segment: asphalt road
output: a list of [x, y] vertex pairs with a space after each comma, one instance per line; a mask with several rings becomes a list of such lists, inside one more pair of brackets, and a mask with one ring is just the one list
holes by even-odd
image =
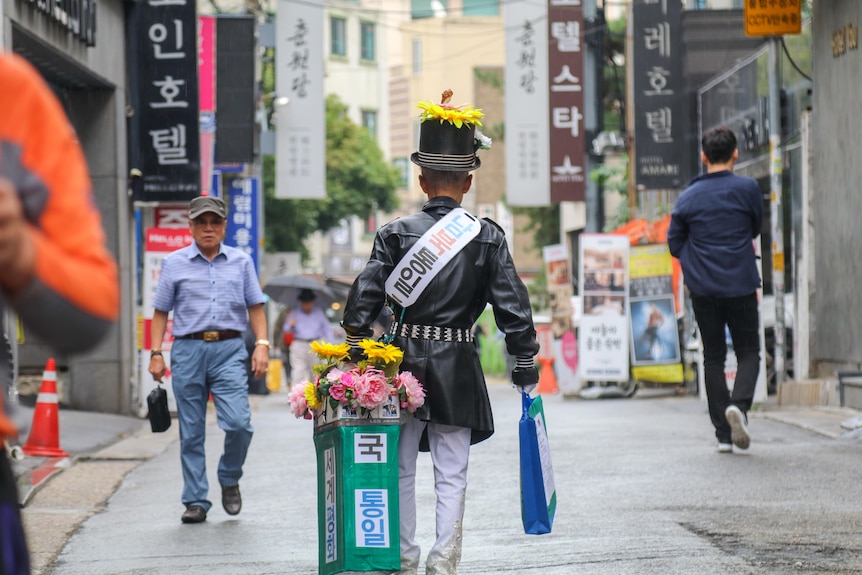
[[[517, 425], [521, 400], [514, 390], [503, 384], [490, 386], [498, 433], [472, 450], [461, 574], [589, 575], [622, 574], [772, 575], [809, 573], [862, 574], [862, 456], [862, 445], [854, 432], [842, 435], [839, 423], [848, 413], [770, 412], [751, 414], [752, 447], [747, 451], [724, 456], [713, 451], [714, 440], [705, 405], [693, 397], [640, 392], [634, 399], [584, 401], [552, 396], [544, 398], [559, 502], [552, 534], [525, 536], [520, 522]], [[25, 509], [38, 574], [62, 575], [141, 574], [317, 574], [316, 466], [310, 422], [290, 416], [284, 393], [255, 399], [255, 435], [241, 484], [244, 502], [242, 514], [230, 518], [220, 507], [215, 471], [222, 433], [210, 424], [207, 444], [213, 508], [203, 525], [181, 525], [179, 446], [170, 434], [139, 433], [76, 462], [35, 494]], [[419, 458], [419, 540], [426, 552], [433, 540], [433, 488], [430, 458]]]

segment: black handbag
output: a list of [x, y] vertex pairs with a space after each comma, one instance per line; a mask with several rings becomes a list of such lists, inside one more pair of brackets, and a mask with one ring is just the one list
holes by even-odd
[[160, 385], [159, 385], [151, 391], [147, 397], [148, 409], [148, 418], [150, 422], [152, 431], [157, 433], [166, 431], [170, 428], [171, 422], [171, 416], [168, 405], [167, 391]]

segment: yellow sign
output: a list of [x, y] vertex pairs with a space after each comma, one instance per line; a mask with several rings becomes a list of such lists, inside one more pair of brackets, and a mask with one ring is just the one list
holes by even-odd
[[802, 21], [801, 10], [802, 0], [744, 0], [745, 36], [778, 36], [788, 34], [800, 34]]

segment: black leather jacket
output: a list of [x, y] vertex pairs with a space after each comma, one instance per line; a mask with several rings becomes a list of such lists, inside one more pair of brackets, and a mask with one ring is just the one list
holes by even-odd
[[[440, 271], [414, 304], [404, 310], [403, 323], [467, 329], [471, 328], [488, 303], [492, 306], [497, 325], [505, 334], [508, 352], [514, 356], [534, 357], [539, 350], [527, 291], [515, 270], [502, 229], [489, 220], [482, 220], [480, 233]], [[426, 388], [426, 404], [414, 414], [422, 420], [472, 429], [472, 444], [491, 437], [494, 431], [492, 411], [475, 344], [397, 337], [393, 343], [405, 351], [401, 371], [411, 371]], [[348, 335], [371, 336], [373, 324], [385, 302], [385, 282], [395, 266], [417, 240], [437, 221], [459, 205], [453, 198], [439, 197], [426, 202], [421, 213], [398, 219], [384, 226], [377, 232], [371, 257], [351, 288], [344, 313], [343, 326]], [[401, 308], [392, 303], [396, 321], [401, 320]]]

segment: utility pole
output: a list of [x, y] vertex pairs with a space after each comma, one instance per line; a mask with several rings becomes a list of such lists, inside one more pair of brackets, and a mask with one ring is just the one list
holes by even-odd
[[[603, 82], [601, 62], [604, 18], [599, 16], [596, 0], [583, 0], [583, 17], [587, 27], [584, 45], [584, 72], [586, 76], [584, 95], [584, 129], [590, 139], [587, 143], [587, 153], [585, 157], [585, 171], [588, 176], [599, 163], [600, 159], [592, 154], [592, 141], [602, 130], [602, 119], [601, 115]], [[585, 231], [589, 233], [598, 233], [603, 231], [604, 215], [602, 191], [597, 182], [587, 176], [585, 195], [586, 220]]]
[[784, 248], [782, 194], [782, 179], [783, 165], [781, 145], [780, 99], [779, 52], [782, 39], [781, 36], [772, 36], [769, 40], [768, 102], [769, 114], [770, 164], [770, 198], [772, 270], [773, 295], [775, 299], [774, 362], [776, 385], [783, 383], [785, 376], [785, 323], [784, 296], [785, 290], [784, 279], [785, 265]]
[[785, 268], [782, 196], [782, 179], [783, 165], [781, 145], [781, 90], [779, 62], [780, 51], [784, 34], [800, 34], [802, 20], [801, 3], [766, 3], [744, 2], [745, 35], [757, 37], [768, 37], [769, 46], [768, 63], [768, 109], [770, 152], [770, 211], [773, 295], [775, 299], [774, 362], [776, 385], [783, 383], [785, 376], [785, 343], [784, 276]]

